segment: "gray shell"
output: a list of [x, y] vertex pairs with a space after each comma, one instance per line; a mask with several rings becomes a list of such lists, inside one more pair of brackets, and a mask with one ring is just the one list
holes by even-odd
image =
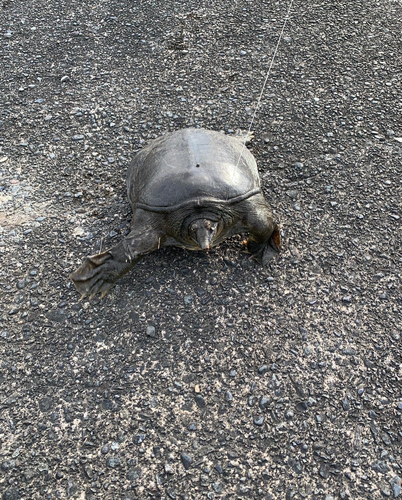
[[248, 149], [243, 146], [244, 138], [237, 136], [229, 136], [209, 130], [189, 128], [167, 134], [153, 141], [136, 155], [129, 167], [127, 180], [128, 196], [133, 208], [139, 208], [156, 212], [169, 212], [181, 207], [190, 205], [199, 206], [210, 203], [233, 204], [260, 192], [260, 181], [255, 159]]

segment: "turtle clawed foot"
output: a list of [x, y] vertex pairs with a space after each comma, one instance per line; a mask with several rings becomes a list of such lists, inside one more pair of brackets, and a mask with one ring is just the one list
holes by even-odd
[[254, 131], [251, 131], [238, 129], [237, 131], [236, 129], [236, 134], [244, 143], [245, 144], [249, 144], [254, 138]]
[[273, 232], [269, 240], [265, 242], [261, 243], [250, 241], [247, 242], [247, 248], [250, 254], [252, 259], [260, 263], [261, 265], [266, 266], [272, 258], [276, 256], [279, 251], [281, 242], [280, 233], [279, 229], [276, 228]]
[[88, 296], [91, 301], [99, 292], [102, 299], [106, 294], [115, 284], [119, 276], [115, 269], [115, 265], [113, 265], [113, 258], [109, 252], [105, 252], [100, 254], [92, 256], [86, 258], [81, 266], [77, 270], [70, 274], [70, 278], [73, 282], [74, 286], [81, 295], [81, 301]]

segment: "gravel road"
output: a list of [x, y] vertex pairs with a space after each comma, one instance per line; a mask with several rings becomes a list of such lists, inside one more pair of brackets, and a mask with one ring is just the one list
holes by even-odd
[[81, 301], [68, 276], [87, 255], [116, 244], [129, 230], [130, 210], [125, 191], [125, 172], [134, 152], [162, 133], [191, 126], [233, 133], [248, 128], [289, 4], [277, 1], [113, 0], [0, 0], [0, 494], [3, 500], [261, 499], [266, 500], [402, 498], [402, 295], [401, 291], [402, 149], [402, 3], [395, 0], [295, 1], [254, 123], [255, 139], [250, 147], [258, 162], [264, 193], [281, 225], [284, 246], [279, 256], [264, 269], [244, 254], [241, 235], [206, 253], [164, 248], [143, 260], [103, 300]]

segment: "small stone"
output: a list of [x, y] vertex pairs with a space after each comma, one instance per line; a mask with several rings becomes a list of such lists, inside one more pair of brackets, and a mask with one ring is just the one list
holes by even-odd
[[252, 407], [256, 403], [256, 399], [255, 396], [249, 396], [247, 402], [248, 406]]
[[134, 481], [138, 480], [141, 476], [142, 475], [142, 471], [140, 467], [135, 467], [137, 468], [130, 469], [127, 473], [127, 479], [130, 481]]
[[223, 487], [222, 483], [216, 482], [212, 484], [212, 487], [215, 492], [215, 493], [220, 494], [223, 492]]
[[206, 403], [204, 398], [200, 395], [196, 395], [195, 397], [195, 401], [198, 407], [198, 408], [202, 409], [206, 407]]
[[138, 434], [134, 436], [133, 441], [136, 444], [140, 444], [146, 439], [146, 435], [142, 434]]
[[384, 432], [382, 433], [381, 434], [381, 438], [383, 442], [387, 445], [391, 445], [391, 440], [388, 434], [389, 433]]
[[101, 449], [101, 453], [103, 454], [107, 454], [108, 453], [110, 449], [108, 444], [104, 445]]
[[26, 283], [24, 279], [20, 280], [17, 283], [17, 289], [23, 289], [26, 285]]
[[165, 473], [171, 475], [173, 475], [175, 471], [174, 470], [173, 466], [172, 465], [167, 463], [164, 468], [165, 469]]
[[263, 365], [258, 369], [258, 373], [261, 375], [262, 375], [268, 372], [269, 369], [267, 365]]
[[342, 402], [342, 406], [345, 411], [349, 411], [351, 407], [350, 403], [347, 397], [346, 396]]
[[182, 453], [180, 459], [181, 457], [181, 461], [185, 469], [188, 470], [191, 466], [193, 460], [192, 459], [190, 456], [184, 453]]
[[15, 460], [9, 460], [1, 463], [1, 468], [3, 471], [7, 471], [12, 470], [15, 466], [16, 464]]
[[233, 397], [231, 392], [228, 389], [225, 393], [225, 399], [228, 403], [229, 402], [233, 401]]
[[111, 457], [107, 459], [106, 464], [108, 467], [112, 468], [116, 468], [120, 466], [121, 464], [121, 460], [118, 458]]
[[72, 140], [75, 141], [80, 141], [84, 139], [84, 135], [80, 134], [75, 134], [77, 135], [72, 136]]
[[217, 474], [222, 474], [223, 472], [223, 471], [222, 467], [218, 464], [216, 465], [215, 465], [214, 469], [219, 473]]
[[152, 338], [157, 338], [156, 331], [155, 327], [151, 325], [148, 325], [146, 329], [146, 335]]
[[308, 408], [308, 406], [306, 402], [299, 402], [298, 404], [297, 402], [296, 409], [297, 411], [302, 412], [306, 411]]
[[254, 425], [258, 426], [262, 426], [264, 422], [264, 416], [255, 416], [253, 420], [254, 424]]
[[62, 77], [60, 81], [63, 83], [68, 81], [70, 80], [69, 76], [66, 75]]
[[324, 464], [322, 464], [320, 468], [319, 473], [322, 478], [327, 479], [329, 476], [329, 471], [328, 467]]
[[290, 191], [286, 191], [286, 195], [291, 198], [293, 199], [297, 198], [298, 192], [299, 191], [293, 190], [288, 190]]
[[185, 295], [183, 301], [184, 299], [184, 303], [187, 307], [188, 306], [193, 302], [193, 297], [194, 299], [193, 295]]
[[395, 476], [392, 480], [390, 484], [394, 495], [394, 498], [396, 498], [400, 495], [401, 491], [401, 487], [402, 483], [401, 479], [399, 476]]
[[266, 409], [269, 405], [271, 402], [271, 398], [263, 396], [261, 396], [259, 403], [259, 407], [262, 409]]
[[49, 411], [52, 407], [52, 399], [49, 397], [43, 397], [39, 402], [39, 407], [40, 411], [45, 412]]
[[303, 468], [300, 462], [299, 462], [295, 460], [289, 460], [289, 464], [290, 464], [292, 468], [295, 473], [300, 474], [303, 472]]
[[3, 493], [2, 499], [5, 500], [18, 500], [23, 497], [21, 497], [19, 490], [15, 489], [17, 488], [11, 487], [13, 488], [9, 489]]

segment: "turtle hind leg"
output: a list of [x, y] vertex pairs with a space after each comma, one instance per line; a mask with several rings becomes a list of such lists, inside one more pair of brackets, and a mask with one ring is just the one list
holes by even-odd
[[164, 236], [153, 230], [133, 230], [127, 237], [115, 246], [101, 253], [92, 256], [86, 257], [83, 263], [77, 270], [70, 274], [70, 278], [73, 282], [76, 289], [81, 294], [82, 298], [89, 296], [91, 300], [96, 294], [100, 293], [102, 297], [114, 286], [117, 280], [125, 274], [140, 260], [148, 254], [162, 246]]
[[265, 266], [279, 251], [281, 243], [280, 231], [278, 226], [273, 219], [273, 216], [262, 194], [258, 194], [243, 202], [245, 206], [245, 225], [250, 233], [250, 236], [247, 245], [248, 250], [252, 258]]

